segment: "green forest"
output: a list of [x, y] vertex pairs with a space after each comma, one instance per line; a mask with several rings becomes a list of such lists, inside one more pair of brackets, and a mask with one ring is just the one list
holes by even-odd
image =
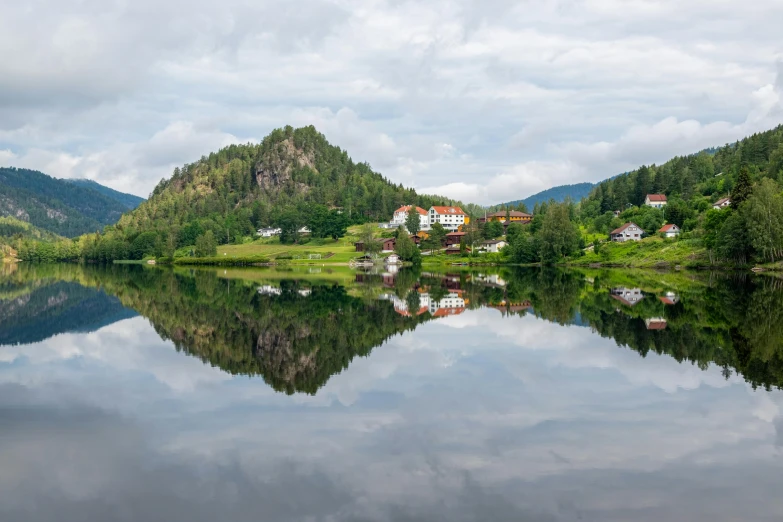
[[120, 202], [94, 189], [92, 185], [87, 185], [54, 178], [34, 170], [11, 168], [0, 168], [0, 216], [12, 217], [29, 223], [34, 226], [61, 236], [74, 237], [102, 230], [106, 226], [117, 222], [128, 207]]
[[346, 226], [373, 221], [388, 221], [395, 210], [404, 204], [413, 204], [428, 208], [433, 205], [461, 204], [445, 198], [418, 194], [375, 173], [367, 163], [356, 163], [340, 148], [329, 144], [324, 136], [310, 126], [297, 129], [290, 127], [275, 130], [259, 144], [232, 145], [174, 170], [172, 177], [161, 181], [147, 201], [98, 233], [51, 245], [44, 245], [29, 241], [16, 244], [21, 259], [47, 261], [84, 259], [88, 260], [141, 259], [146, 256], [172, 256], [177, 249], [195, 246], [198, 238], [210, 232], [216, 244], [241, 244], [253, 238], [258, 227], [282, 227], [284, 239], [297, 240], [297, 230], [306, 226], [312, 229], [315, 237], [338, 237], [345, 234]]
[[[524, 203], [496, 208], [532, 212], [532, 222], [524, 224], [481, 223], [487, 209], [420, 194], [393, 183], [362, 163], [354, 163], [346, 152], [329, 144], [313, 127], [295, 129], [288, 127], [274, 131], [259, 144], [233, 145], [180, 168], [156, 187], [150, 199], [98, 233], [57, 241], [21, 235], [4, 242], [16, 249], [18, 258], [27, 261], [109, 261], [124, 259], [170, 259], [185, 252], [198, 257], [213, 257], [219, 245], [252, 243], [258, 227], [278, 227], [282, 244], [300, 243], [305, 228], [308, 239], [342, 238], [350, 225], [389, 220], [396, 207], [411, 203], [425, 208], [438, 204], [460, 204], [472, 217], [461, 240], [460, 259], [438, 255], [444, 237], [435, 228], [420, 247], [433, 255], [423, 262], [454, 262], [513, 264], [597, 264], [629, 266], [739, 267], [765, 263], [768, 268], [779, 268], [783, 253], [783, 126], [724, 146], [673, 159], [659, 166], [644, 166], [598, 184], [583, 200], [538, 202], [529, 210]], [[642, 242], [618, 244], [608, 242], [610, 231], [627, 222], [637, 223], [644, 231]], [[501, 238], [508, 244], [499, 253], [481, 254], [481, 241]], [[644, 205], [646, 195], [654, 193], [666, 194], [669, 202], [661, 209]], [[666, 223], [678, 225], [683, 232], [675, 239], [663, 239], [658, 229]], [[715, 202], [730, 196], [730, 208], [712, 209]]]

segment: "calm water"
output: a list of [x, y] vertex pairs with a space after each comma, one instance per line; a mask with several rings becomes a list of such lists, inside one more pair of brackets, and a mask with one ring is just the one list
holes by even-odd
[[782, 520], [783, 504], [779, 486], [783, 469], [783, 284], [772, 277], [623, 271], [363, 274], [320, 268], [299, 272], [189, 270], [180, 272], [136, 267], [4, 267], [0, 290], [0, 520], [17, 521], [476, 521], [691, 521]]

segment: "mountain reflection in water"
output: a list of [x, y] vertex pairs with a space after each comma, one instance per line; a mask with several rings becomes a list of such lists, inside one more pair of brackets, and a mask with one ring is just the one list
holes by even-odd
[[234, 278], [227, 270], [170, 270], [131, 266], [90, 267], [59, 265], [51, 266], [21, 266], [3, 276], [0, 286], [0, 344], [32, 343], [63, 332], [88, 331], [137, 314], [147, 317], [161, 338], [172, 341], [177, 349], [230, 373], [260, 376], [277, 391], [315, 393], [331, 376], [347, 368], [356, 356], [365, 356], [396, 334], [415, 329], [418, 325], [483, 307], [499, 311], [504, 317], [530, 315], [563, 325], [588, 326], [594, 331], [644, 355], [652, 351], [706, 367], [711, 363], [720, 366], [727, 378], [736, 372], [753, 386], [780, 387], [783, 381], [783, 284], [779, 278], [747, 275], [629, 273], [620, 271], [501, 270], [494, 273], [480, 272], [431, 273], [408, 270], [376, 273], [357, 272], [338, 283], [320, 275], [254, 272], [251, 279]]
[[776, 520], [783, 518], [783, 500], [778, 491], [783, 443], [781, 336], [783, 306], [780, 280], [771, 276], [613, 271], [492, 270], [438, 273], [408, 271], [369, 273], [319, 267], [285, 271], [189, 269], [133, 266], [20, 265], [0, 267], [0, 520], [19, 522], [188, 521], [358, 522], [589, 521], [610, 522]]

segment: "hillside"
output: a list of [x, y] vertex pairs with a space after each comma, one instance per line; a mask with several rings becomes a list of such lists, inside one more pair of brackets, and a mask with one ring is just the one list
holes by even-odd
[[528, 209], [532, 209], [536, 204], [546, 202], [553, 200], [560, 202], [564, 201], [568, 198], [576, 202], [589, 195], [595, 184], [588, 182], [575, 184], [556, 186], [530, 196], [524, 199], [508, 202], [500, 205], [500, 207], [516, 207], [523, 203]]
[[414, 190], [393, 183], [374, 171], [365, 163], [355, 163], [345, 151], [328, 143], [325, 137], [311, 126], [298, 129], [288, 127], [274, 131], [259, 144], [232, 145], [175, 170], [171, 178], [160, 182], [149, 199], [120, 219], [116, 226], [108, 228], [100, 239], [101, 259], [125, 254], [135, 258], [144, 253], [158, 253], [196, 244], [196, 238], [210, 232], [218, 244], [237, 243], [254, 236], [257, 228], [294, 222], [297, 228], [306, 224], [306, 219], [316, 213], [327, 213], [332, 217], [339, 215], [342, 226], [372, 221], [389, 221], [395, 209], [404, 204], [413, 204], [426, 208], [435, 205], [461, 204], [443, 197], [417, 194]]
[[84, 179], [68, 179], [64, 181], [78, 185], [98, 192], [120, 203], [128, 210], [132, 210], [138, 207], [145, 199], [136, 195], [120, 192], [100, 184], [92, 180]]
[[11, 239], [22, 238], [53, 241], [61, 238], [58, 235], [34, 226], [29, 223], [10, 217], [0, 217], [0, 243]]
[[51, 177], [38, 171], [12, 168], [0, 168], [0, 216], [9, 216], [56, 234], [68, 237], [75, 237], [83, 234], [100, 230], [107, 225], [115, 223], [127, 209], [125, 205], [91, 188]]
[[752, 183], [767, 177], [779, 181], [783, 166], [783, 125], [771, 130], [755, 134], [740, 141], [716, 148], [707, 149], [687, 156], [676, 157], [659, 166], [643, 166], [631, 172], [603, 181], [592, 190], [584, 208], [591, 214], [596, 214], [625, 208], [629, 205], [640, 205], [644, 203], [645, 196], [650, 193], [664, 194], [671, 200], [691, 201], [693, 197], [704, 197], [713, 200], [731, 193], [736, 184], [742, 167], [748, 170]]

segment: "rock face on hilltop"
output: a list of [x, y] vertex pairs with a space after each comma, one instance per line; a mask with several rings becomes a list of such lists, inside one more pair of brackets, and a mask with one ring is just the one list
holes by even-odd
[[308, 186], [304, 183], [294, 181], [293, 172], [299, 169], [310, 169], [313, 173], [319, 174], [315, 164], [315, 151], [299, 149], [294, 145], [293, 138], [286, 138], [259, 157], [256, 165], [255, 176], [257, 184], [262, 191], [269, 193], [277, 193], [281, 188], [292, 185], [297, 192], [304, 193], [308, 192]]

